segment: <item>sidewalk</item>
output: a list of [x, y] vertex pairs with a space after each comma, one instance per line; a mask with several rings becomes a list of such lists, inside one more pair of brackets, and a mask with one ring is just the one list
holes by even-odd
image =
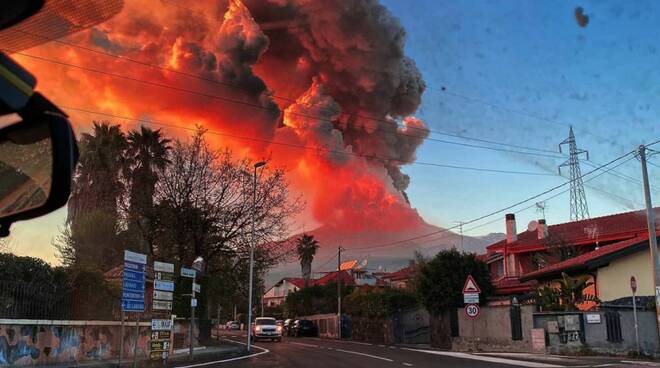
[[[213, 345], [201, 346], [195, 347], [193, 360], [189, 359], [189, 349], [176, 349], [174, 354], [170, 355], [167, 363], [167, 367], [173, 367], [188, 363], [201, 363], [221, 359], [236, 357], [244, 354], [244, 347], [229, 343], [213, 342]], [[75, 367], [98, 368], [119, 368], [118, 358], [113, 360], [97, 361], [74, 362], [62, 364], [41, 366], [33, 366], [36, 367], [50, 368]], [[160, 368], [165, 366], [163, 360], [154, 360], [138, 359], [136, 367]], [[133, 363], [132, 358], [126, 358], [122, 361], [121, 368], [132, 367]]]

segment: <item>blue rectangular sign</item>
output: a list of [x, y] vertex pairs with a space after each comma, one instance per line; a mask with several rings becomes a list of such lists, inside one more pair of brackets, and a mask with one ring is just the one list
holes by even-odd
[[145, 273], [141, 272], [133, 271], [125, 269], [124, 271], [123, 278], [125, 280], [135, 281], [140, 282], [144, 282], [145, 280]]
[[137, 271], [141, 272], [145, 272], [146, 268], [146, 264], [142, 264], [129, 261], [125, 261], [124, 264], [124, 269], [127, 270]]
[[128, 280], [123, 280], [123, 290], [125, 291], [144, 292], [145, 288], [145, 286], [144, 282]]
[[145, 308], [145, 304], [143, 300], [122, 300], [122, 309], [123, 311], [134, 312], [143, 312]]
[[174, 292], [174, 283], [170, 281], [154, 280], [154, 289], [164, 291]]
[[144, 292], [129, 291], [125, 290], [124, 290], [122, 294], [122, 299], [140, 300], [144, 300]]

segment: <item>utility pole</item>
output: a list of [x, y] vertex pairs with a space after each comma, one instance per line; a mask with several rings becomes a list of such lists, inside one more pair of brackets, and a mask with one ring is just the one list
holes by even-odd
[[341, 341], [341, 253], [342, 249], [341, 246], [338, 246], [337, 269], [337, 287], [338, 301], [338, 305], [337, 318], [338, 316], [337, 329], [338, 333], [336, 338]]
[[462, 221], [459, 221], [455, 223], [457, 223], [459, 227], [460, 239], [460, 248], [461, 252], [464, 252], [464, 240], [463, 229], [463, 225], [466, 224]]
[[189, 356], [191, 360], [193, 359], [194, 349], [194, 345], [193, 341], [194, 337], [195, 319], [196, 301], [196, 297], [194, 285], [195, 285], [196, 277], [193, 277], [191, 287], [191, 317], [189, 335]]
[[654, 287], [656, 299], [656, 321], [658, 330], [658, 334], [660, 337], [660, 303], [658, 302], [660, 298], [660, 260], [658, 259], [657, 240], [655, 220], [650, 191], [646, 157], [646, 152], [647, 148], [643, 145], [640, 145], [638, 153], [642, 168], [643, 185], [647, 215], [647, 224], [648, 228], [650, 249], [652, 260], [654, 279]]

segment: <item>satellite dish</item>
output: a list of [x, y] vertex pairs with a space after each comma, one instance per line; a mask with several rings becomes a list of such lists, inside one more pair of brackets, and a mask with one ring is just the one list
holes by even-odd
[[539, 224], [538, 221], [534, 220], [533, 220], [529, 222], [528, 227], [528, 231], [536, 231], [537, 229]]

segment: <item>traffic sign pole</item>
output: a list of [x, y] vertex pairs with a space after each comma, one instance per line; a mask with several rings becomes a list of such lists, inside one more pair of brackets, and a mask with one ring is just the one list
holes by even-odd
[[[472, 275], [468, 275], [463, 288], [462, 292], [465, 306], [464, 308], [464, 312], [466, 316], [473, 320], [479, 316], [480, 312], [479, 304], [480, 300], [480, 295], [481, 291], [477, 284]], [[473, 329], [474, 327], [474, 320], [473, 322]]]
[[119, 342], [120, 340], [119, 359], [119, 367], [121, 367], [123, 355], [124, 346], [123, 345], [124, 332], [125, 324], [125, 313], [122, 307], [121, 310], [121, 318], [120, 333], [120, 337]]
[[133, 359], [133, 368], [136, 368], [137, 364], [137, 351], [139, 335], [139, 329], [140, 317], [141, 315], [138, 311], [136, 321], [136, 328], [134, 344]]
[[174, 264], [156, 261], [154, 263], [154, 285], [152, 310], [154, 314], [159, 313], [165, 314], [158, 317], [152, 317], [151, 324], [151, 328], [150, 359], [157, 360], [163, 360], [164, 365], [167, 366], [169, 354], [171, 349], [173, 320], [171, 314], [174, 290]]

